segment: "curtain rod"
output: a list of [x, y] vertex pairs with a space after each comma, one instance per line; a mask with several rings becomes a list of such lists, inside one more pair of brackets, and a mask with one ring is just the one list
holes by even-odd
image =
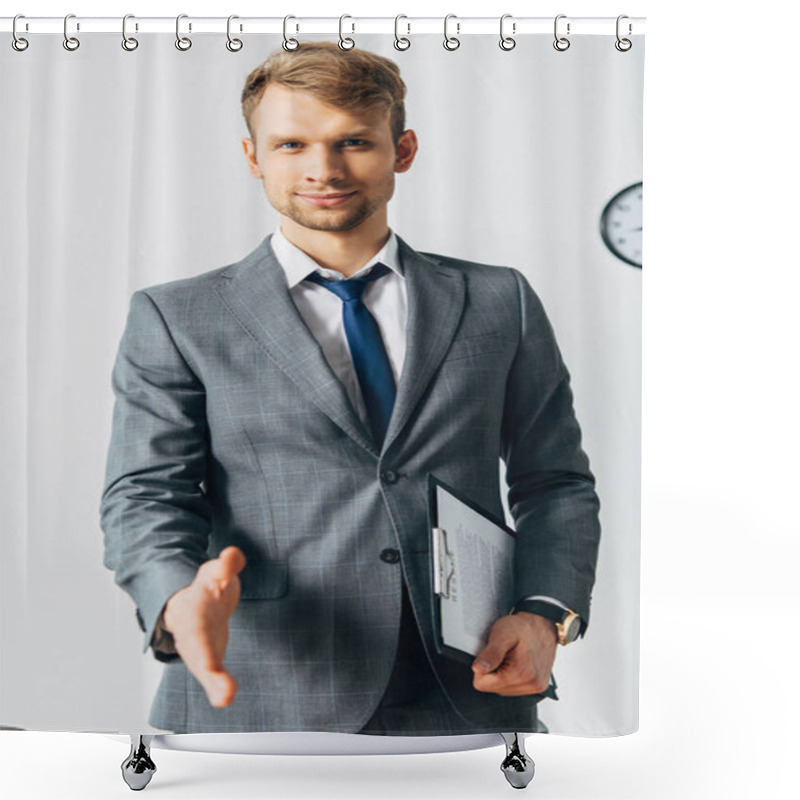
[[[396, 25], [400, 35], [429, 34], [444, 34], [445, 17], [359, 17], [344, 14], [344, 18], [292, 16], [285, 22], [284, 17], [234, 17], [231, 21], [231, 31], [240, 34], [282, 34], [286, 23], [291, 35], [314, 34], [338, 34], [342, 29], [346, 35], [361, 33], [394, 34]], [[614, 35], [617, 30], [617, 18], [559, 16], [559, 31], [574, 35]], [[499, 34], [501, 17], [461, 17], [449, 15], [447, 35]], [[68, 22], [69, 33], [122, 33], [122, 17], [85, 17], [70, 15]], [[504, 27], [506, 35], [554, 33], [555, 17], [515, 17], [505, 14]], [[228, 17], [200, 17], [181, 15], [180, 26], [183, 34], [226, 33], [228, 29]], [[65, 17], [19, 17], [16, 28], [18, 34], [64, 33]], [[176, 33], [176, 17], [132, 17], [127, 20], [127, 33]], [[644, 34], [645, 17], [624, 17], [620, 23], [622, 36]], [[13, 17], [1, 17], [0, 32], [13, 32]]]

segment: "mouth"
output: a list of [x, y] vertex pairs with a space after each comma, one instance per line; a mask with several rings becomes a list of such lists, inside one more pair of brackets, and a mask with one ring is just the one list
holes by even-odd
[[310, 194], [298, 193], [298, 196], [310, 204], [321, 207], [329, 207], [338, 205], [344, 203], [357, 192], [350, 192], [348, 193], [336, 193]]

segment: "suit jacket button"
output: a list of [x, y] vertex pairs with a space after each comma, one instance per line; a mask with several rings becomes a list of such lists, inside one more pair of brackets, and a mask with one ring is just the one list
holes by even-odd
[[391, 484], [398, 482], [399, 477], [397, 473], [391, 470], [389, 470], [382, 472], [381, 477], [384, 483]]
[[393, 548], [386, 548], [380, 552], [380, 557], [384, 562], [392, 564], [400, 562], [400, 555], [399, 551]]

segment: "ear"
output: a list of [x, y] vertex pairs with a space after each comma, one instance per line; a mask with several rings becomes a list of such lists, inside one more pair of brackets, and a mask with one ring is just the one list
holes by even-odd
[[250, 174], [252, 177], [260, 179], [263, 177], [256, 158], [256, 151], [255, 142], [250, 138], [243, 138], [242, 143]]
[[395, 165], [394, 172], [401, 173], [407, 171], [411, 166], [418, 150], [418, 141], [415, 132], [409, 129], [403, 132], [400, 137], [397, 144]]

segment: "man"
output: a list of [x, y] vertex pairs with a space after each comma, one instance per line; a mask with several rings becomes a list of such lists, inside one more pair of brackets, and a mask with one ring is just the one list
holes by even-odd
[[[536, 703], [554, 695], [550, 679], [558, 635], [564, 643], [586, 629], [599, 535], [597, 498], [572, 407], [568, 374], [539, 301], [519, 271], [417, 252], [387, 227], [387, 208], [398, 174], [410, 169], [419, 146], [415, 132], [404, 129], [403, 82], [392, 60], [322, 41], [275, 54], [249, 76], [242, 97], [250, 136], [242, 142], [251, 175], [262, 181], [268, 200], [280, 215], [280, 228], [238, 264], [134, 293], [114, 372], [115, 413], [101, 513], [106, 539], [106, 564], [134, 599], [147, 646], [166, 664], [150, 717], [152, 725], [177, 732], [315, 730], [413, 735], [537, 730]], [[498, 619], [471, 669], [437, 654], [433, 640], [426, 483], [431, 472], [500, 517], [499, 458], [506, 462], [510, 505], [518, 533], [515, 555], [516, 612]]]

